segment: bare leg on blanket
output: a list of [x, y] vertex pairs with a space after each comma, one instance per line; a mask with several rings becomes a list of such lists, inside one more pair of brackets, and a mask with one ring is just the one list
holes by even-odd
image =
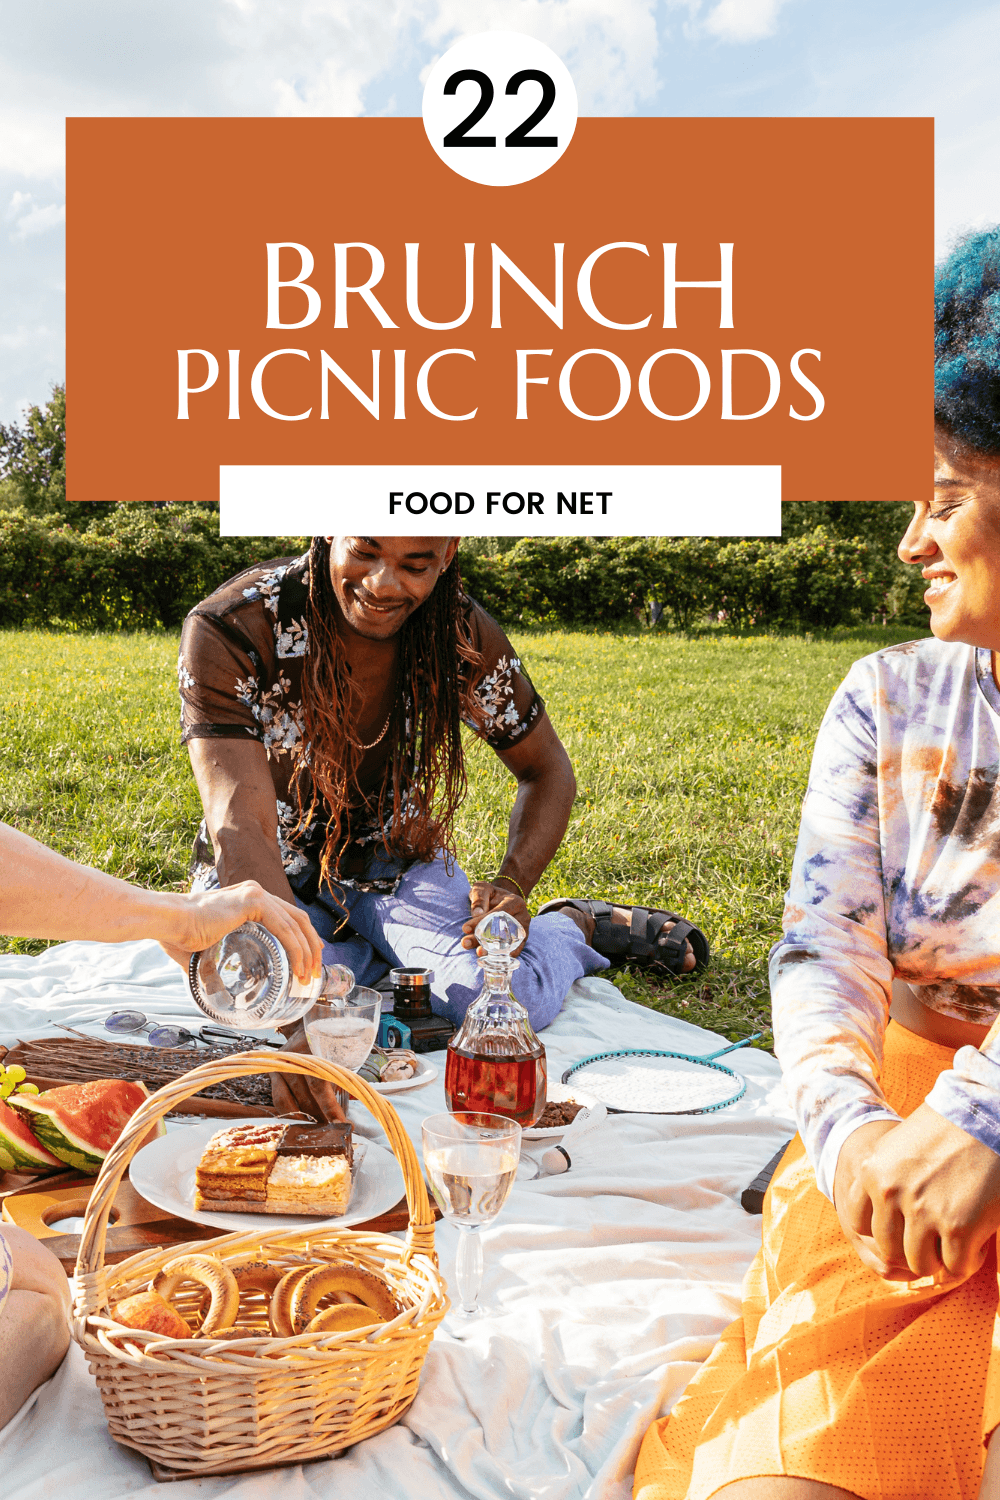
[[982, 1481], [978, 1494], [978, 1500], [1000, 1500], [1000, 1442], [990, 1439], [987, 1450], [987, 1454]]
[[55, 1373], [68, 1348], [70, 1297], [67, 1279], [59, 1261], [26, 1231], [4, 1224], [2, 1232], [13, 1258], [11, 1288], [0, 1312], [0, 1427], [9, 1421], [34, 1389]]
[[716, 1492], [716, 1500], [722, 1496], [727, 1500], [859, 1500], [852, 1492], [819, 1482], [797, 1478], [775, 1476], [754, 1478], [735, 1482]]
[[[733, 1482], [716, 1492], [716, 1500], [723, 1496], [727, 1500], [857, 1500], [853, 1493], [837, 1487], [803, 1479], [783, 1477], [762, 1477]], [[1000, 1500], [1000, 1443], [991, 1442], [987, 1450], [987, 1458], [977, 1500]]]

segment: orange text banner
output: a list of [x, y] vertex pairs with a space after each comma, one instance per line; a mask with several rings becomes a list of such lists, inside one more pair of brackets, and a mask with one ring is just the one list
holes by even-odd
[[[785, 500], [912, 500], [923, 492], [929, 467], [932, 397], [932, 122], [906, 119], [582, 119], [567, 152], [546, 174], [518, 187], [486, 187], [455, 175], [431, 150], [419, 119], [81, 119], [68, 121], [68, 496], [74, 500], [217, 500], [221, 467], [292, 466], [383, 466], [405, 475], [407, 466], [546, 466], [571, 478], [585, 466], [779, 466]], [[282, 494], [275, 494], [274, 531], [283, 528]]]

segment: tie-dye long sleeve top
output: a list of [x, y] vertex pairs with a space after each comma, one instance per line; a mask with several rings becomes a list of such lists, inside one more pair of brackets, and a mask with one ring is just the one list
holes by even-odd
[[[1000, 699], [988, 650], [927, 639], [894, 647], [856, 662], [827, 710], [817, 738], [784, 915], [784, 935], [771, 952], [770, 974], [776, 1050], [819, 1187], [830, 1198], [838, 1154], [846, 1137], [863, 1123], [897, 1117], [880, 1090], [882, 1047], [894, 977], [907, 982], [923, 1005], [958, 1019], [991, 1026], [1000, 1010]], [[936, 1111], [1000, 1153], [1000, 1038], [988, 1037], [981, 1049], [963, 1046], [926, 1101]]]

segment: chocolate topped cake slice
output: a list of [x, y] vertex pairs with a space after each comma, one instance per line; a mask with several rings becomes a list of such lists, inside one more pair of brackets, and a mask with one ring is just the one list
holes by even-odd
[[353, 1127], [347, 1122], [333, 1122], [325, 1125], [308, 1125], [288, 1124], [278, 1147], [278, 1157], [293, 1156], [320, 1157], [335, 1155], [346, 1156], [349, 1166], [353, 1167]]
[[278, 1214], [340, 1215], [346, 1211], [351, 1196], [353, 1159], [351, 1124], [301, 1125], [276, 1122], [267, 1124], [238, 1126], [217, 1132], [208, 1143], [196, 1170], [195, 1207], [200, 1210]]

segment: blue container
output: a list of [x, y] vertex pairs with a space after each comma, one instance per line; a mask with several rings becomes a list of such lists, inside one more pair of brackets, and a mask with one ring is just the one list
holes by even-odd
[[377, 1045], [387, 1050], [402, 1049], [411, 1049], [412, 1038], [409, 1026], [389, 1012], [380, 1016]]

